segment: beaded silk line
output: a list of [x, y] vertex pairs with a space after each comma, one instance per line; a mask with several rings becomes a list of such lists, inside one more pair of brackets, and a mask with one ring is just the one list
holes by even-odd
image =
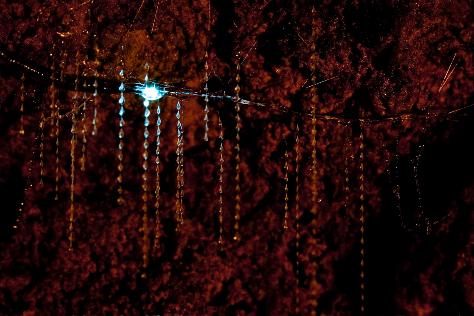
[[84, 172], [86, 167], [86, 160], [87, 138], [87, 95], [86, 90], [87, 86], [87, 82], [84, 80], [83, 86], [84, 88], [83, 98], [81, 123], [82, 127], [81, 133], [82, 139], [82, 155], [80, 159], [80, 168], [82, 172]]
[[180, 102], [178, 101], [176, 105], [177, 132], [176, 157], [176, 187], [176, 219], [177, 223], [176, 229], [179, 230], [183, 222], [183, 207], [182, 203], [183, 191], [182, 193], [184, 180], [183, 159], [183, 136], [182, 113], [182, 107]]
[[25, 74], [23, 73], [21, 78], [20, 91], [19, 90], [20, 98], [20, 127], [18, 132], [20, 136], [25, 134], [24, 125], [24, 111], [25, 91]]
[[125, 123], [124, 119], [125, 109], [125, 104], [126, 100], [124, 94], [125, 89], [124, 78], [125, 72], [123, 63], [122, 59], [122, 68], [119, 72], [120, 81], [121, 81], [119, 88], [120, 93], [119, 102], [119, 112], [118, 110], [119, 119], [118, 147], [117, 158], [118, 164], [117, 168], [118, 172], [117, 181], [118, 185], [117, 190], [118, 196], [117, 201], [119, 205], [124, 205], [123, 190], [123, 171], [124, 167], [123, 163], [124, 157], [123, 158], [124, 138], [125, 134], [124, 131], [124, 127]]
[[240, 219], [241, 203], [240, 168], [240, 131], [241, 127], [240, 106], [240, 95], [239, 97], [240, 89], [240, 64], [237, 59], [235, 82], [236, 80], [235, 93], [235, 98], [234, 96], [235, 104], [235, 132], [236, 136], [235, 155], [235, 202], [234, 225], [234, 232], [233, 241], [240, 241]]
[[161, 132], [161, 109], [160, 104], [158, 101], [156, 112], [157, 117], [156, 124], [156, 142], [155, 173], [156, 177], [155, 182], [155, 232], [153, 250], [155, 255], [159, 250], [161, 233], [160, 232], [160, 192], [161, 188], [160, 183], [160, 152], [161, 138], [160, 140]]
[[289, 200], [289, 187], [288, 189], [289, 181], [289, 156], [288, 149], [285, 149], [285, 153], [284, 158], [285, 159], [284, 166], [284, 195], [284, 208], [283, 223], [282, 227], [285, 232], [288, 228], [288, 224]]
[[359, 186], [360, 196], [360, 261], [360, 304], [361, 304], [360, 308], [361, 314], [365, 314], [365, 249], [365, 186], [364, 149], [364, 141], [363, 128], [361, 125], [361, 129], [359, 137], [359, 141], [360, 145], [359, 150], [360, 150], [359, 157], [359, 169], [360, 173], [359, 178], [360, 188]]
[[301, 236], [300, 219], [301, 215], [300, 210], [300, 161], [301, 157], [300, 140], [300, 130], [298, 122], [296, 128], [295, 153], [295, 245], [296, 269], [295, 276], [296, 280], [295, 299], [295, 314], [300, 314], [300, 286], [301, 264], [300, 260], [301, 248]]
[[[149, 134], [148, 125], [149, 127], [150, 105], [150, 101], [146, 99], [143, 101], [144, 111], [144, 133], [143, 148], [143, 152], [142, 156], [143, 160], [142, 169], [143, 167], [142, 180], [142, 229], [143, 238], [142, 243], [143, 265], [144, 271], [148, 266], [149, 254], [148, 217], [148, 172], [149, 164], [148, 166], [149, 152], [148, 150], [149, 146], [149, 141], [148, 143]], [[147, 63], [145, 66], [146, 73], [144, 81], [145, 86], [147, 86], [149, 80], [148, 78], [149, 66]], [[142, 277], [146, 277], [145, 271], [142, 272]]]
[[311, 156], [311, 213], [313, 218], [310, 224], [311, 226], [311, 236], [310, 240], [311, 248], [311, 257], [310, 273], [311, 277], [310, 284], [311, 315], [316, 315], [316, 311], [318, 304], [317, 297], [318, 299], [317, 266], [317, 254], [316, 250], [317, 244], [316, 236], [317, 232], [317, 205], [318, 201], [317, 178], [318, 174], [317, 169], [317, 159], [316, 122], [316, 105], [318, 101], [316, 90], [317, 77], [316, 76], [316, 61], [317, 57], [316, 52], [316, 12], [314, 6], [312, 9], [312, 36], [310, 64], [311, 74], [311, 80], [312, 86], [310, 91], [311, 99], [311, 147], [312, 151]]
[[218, 212], [219, 232], [218, 243], [221, 251], [224, 243], [223, 230], [223, 188], [224, 166], [224, 130], [222, 122], [219, 115], [218, 121], [219, 129], [219, 154], [218, 187], [219, 201]]
[[73, 100], [72, 119], [71, 131], [70, 150], [70, 157], [71, 161], [70, 170], [70, 197], [69, 220], [69, 234], [68, 238], [69, 242], [69, 251], [72, 251], [73, 247], [74, 235], [74, 228], [75, 214], [74, 201], [75, 179], [75, 157], [76, 135], [76, 112], [78, 108], [79, 88], [79, 55], [77, 52], [76, 59], [76, 73], [75, 88], [75, 92]]

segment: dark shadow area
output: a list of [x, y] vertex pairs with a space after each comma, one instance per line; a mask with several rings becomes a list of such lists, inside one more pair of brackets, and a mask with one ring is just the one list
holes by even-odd
[[[402, 228], [388, 174], [386, 173], [377, 180], [383, 189], [382, 193], [383, 199], [382, 210], [377, 217], [370, 217], [368, 225], [368, 310], [370, 315], [397, 315], [395, 299], [400, 288], [405, 288], [414, 298], [422, 292], [419, 276], [424, 273], [432, 265], [436, 266], [431, 282], [437, 283], [437, 280], [445, 280], [444, 295], [446, 300], [436, 308], [434, 315], [471, 315], [470, 307], [465, 301], [465, 295], [461, 281], [453, 278], [450, 274], [455, 268], [457, 254], [467, 246], [472, 227], [469, 220], [472, 207], [464, 204], [463, 191], [472, 184], [474, 177], [474, 151], [470, 150], [470, 145], [474, 131], [474, 116], [456, 118], [452, 121], [440, 120], [427, 130], [433, 136], [426, 145], [419, 168], [424, 217], [433, 225], [428, 235], [422, 219], [420, 228], [416, 226], [419, 211], [416, 207], [418, 197], [414, 177], [412, 155], [402, 156], [400, 162], [401, 210], [406, 229]], [[452, 219], [449, 231], [441, 231], [441, 224]], [[450, 130], [449, 137], [442, 138], [435, 135], [445, 135], [445, 130]], [[455, 218], [448, 218], [451, 209]]]

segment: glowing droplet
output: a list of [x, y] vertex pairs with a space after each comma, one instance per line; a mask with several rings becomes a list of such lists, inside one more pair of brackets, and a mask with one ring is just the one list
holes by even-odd
[[147, 101], [153, 101], [158, 100], [161, 98], [165, 95], [165, 91], [156, 87], [155, 85], [145, 85], [142, 87], [138, 88], [138, 91], [141, 96]]

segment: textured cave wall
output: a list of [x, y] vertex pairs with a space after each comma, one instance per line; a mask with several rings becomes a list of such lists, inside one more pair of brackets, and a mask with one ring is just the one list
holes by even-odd
[[[100, 94], [97, 136], [88, 136], [86, 172], [77, 171], [75, 240], [73, 252], [67, 252], [70, 120], [61, 121], [60, 201], [54, 201], [54, 141], [46, 127], [46, 185], [39, 185], [37, 128], [41, 109], [49, 116], [48, 81], [26, 72], [25, 136], [19, 136], [19, 79], [23, 71], [0, 57], [0, 194], [1, 202], [0, 315], [135, 315], [146, 314], [193, 315], [292, 315], [295, 308], [295, 224], [293, 211], [288, 232], [282, 233], [283, 199], [283, 159], [285, 148], [294, 144], [295, 116], [281, 111], [243, 107], [242, 150], [242, 242], [232, 242], [233, 192], [234, 111], [231, 102], [212, 102], [209, 143], [203, 142], [202, 100], [184, 100], [185, 152], [185, 222], [180, 234], [174, 231], [176, 121], [174, 117], [175, 98], [162, 101], [162, 192], [161, 211], [163, 235], [160, 252], [152, 256], [146, 279], [141, 279], [141, 174], [142, 110], [139, 98], [127, 93], [124, 184], [126, 205], [119, 208], [116, 202], [117, 95]], [[332, 79], [317, 86], [318, 111], [349, 118], [386, 116], [404, 112], [421, 113], [453, 110], [474, 103], [473, 12], [469, 1], [388, 1], [320, 2], [276, 1], [213, 1], [210, 45], [211, 91], [233, 93], [236, 53], [246, 60], [242, 64], [241, 97], [298, 111], [311, 111], [310, 90], [305, 83], [310, 76], [311, 6], [316, 8], [317, 79]], [[367, 207], [367, 315], [470, 315], [474, 307], [472, 263], [474, 184], [471, 146], [474, 124], [471, 110], [450, 117], [436, 116], [364, 124]], [[52, 47], [67, 53], [65, 73], [74, 75], [77, 51], [86, 77], [98, 70], [101, 77], [117, 80], [122, 44], [128, 83], [142, 79], [144, 59], [149, 61], [154, 79], [189, 88], [201, 89], [207, 40], [207, 1], [160, 1], [153, 33], [154, 1], [145, 1], [137, 16], [141, 1], [95, 0], [88, 16], [89, 2], [73, 2], [0, 1], [0, 48], [6, 54], [48, 72]], [[302, 123], [302, 164], [302, 267], [300, 295], [302, 315], [309, 315], [310, 239], [316, 237], [318, 258], [318, 315], [357, 315], [359, 310], [359, 125], [317, 120], [318, 193], [317, 236], [310, 235], [310, 119]], [[225, 127], [225, 250], [217, 250], [217, 114], [219, 110]], [[411, 163], [420, 144], [426, 145], [420, 170], [424, 214], [433, 224], [430, 235], [416, 225], [416, 191]], [[402, 229], [394, 204], [392, 177], [395, 147], [400, 154], [400, 176], [403, 218], [411, 229]], [[356, 157], [349, 160], [349, 208], [344, 208], [344, 163], [348, 152]], [[59, 102], [63, 112], [70, 110], [73, 91], [59, 90]], [[438, 91], [454, 54], [457, 68], [444, 88]], [[24, 194], [29, 163], [33, 157], [32, 188]], [[26, 201], [19, 229], [12, 230], [21, 201]], [[291, 165], [290, 202], [294, 212], [294, 169]], [[71, 33], [62, 43], [56, 32]]]

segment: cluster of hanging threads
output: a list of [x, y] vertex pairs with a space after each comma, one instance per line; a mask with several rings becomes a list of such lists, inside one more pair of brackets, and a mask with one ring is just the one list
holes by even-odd
[[218, 120], [219, 130], [219, 168], [218, 172], [219, 176], [218, 179], [218, 187], [219, 201], [218, 212], [219, 232], [218, 243], [221, 250], [224, 244], [223, 231], [223, 187], [224, 165], [224, 130], [220, 115], [219, 116]]
[[296, 280], [295, 303], [295, 315], [300, 313], [300, 282], [301, 266], [300, 259], [301, 245], [300, 218], [301, 214], [300, 213], [300, 161], [301, 157], [300, 148], [300, 138], [299, 136], [300, 132], [299, 125], [297, 122], [296, 129], [295, 152], [295, 204], [295, 231], [296, 271]]
[[119, 112], [118, 110], [119, 118], [119, 122], [118, 145], [118, 151], [117, 155], [118, 165], [117, 167], [118, 171], [117, 181], [118, 185], [117, 191], [118, 195], [117, 202], [120, 206], [124, 204], [122, 182], [123, 184], [123, 171], [124, 167], [123, 162], [123, 156], [124, 138], [125, 134], [124, 133], [124, 116], [125, 110], [124, 106], [126, 101], [124, 94], [125, 89], [124, 78], [125, 73], [124, 68], [123, 60], [121, 62], [122, 68], [119, 73], [120, 80], [121, 82], [119, 88], [120, 93], [119, 104]]
[[25, 75], [23, 72], [21, 79], [19, 95], [20, 93], [20, 122], [19, 135], [23, 135], [25, 134], [24, 125], [24, 111], [25, 91]]
[[284, 167], [284, 180], [285, 184], [284, 189], [285, 194], [284, 201], [284, 211], [283, 222], [283, 226], [282, 226], [285, 231], [288, 229], [288, 225], [289, 197], [289, 190], [288, 186], [289, 182], [289, 174], [288, 176], [289, 170], [289, 157], [288, 148], [285, 149], [284, 160], [285, 158]]
[[317, 244], [316, 240], [317, 226], [317, 205], [318, 201], [317, 196], [317, 153], [316, 130], [316, 106], [317, 102], [316, 85], [316, 57], [316, 26], [315, 18], [316, 12], [314, 6], [312, 9], [312, 37], [310, 64], [312, 85], [310, 93], [311, 95], [311, 143], [312, 147], [311, 164], [311, 201], [312, 205], [311, 209], [311, 213], [313, 217], [311, 224], [311, 233], [312, 237], [309, 242], [312, 244], [311, 251], [311, 276], [310, 287], [311, 309], [311, 315], [316, 315], [316, 311], [318, 303], [317, 298], [317, 290], [318, 286], [317, 281], [317, 255], [316, 248]]
[[72, 119], [71, 131], [70, 150], [70, 157], [71, 161], [70, 172], [70, 198], [69, 221], [69, 232], [68, 236], [69, 244], [69, 251], [72, 251], [73, 246], [74, 234], [74, 223], [75, 219], [74, 214], [75, 210], [74, 205], [74, 199], [75, 177], [75, 157], [76, 135], [76, 112], [78, 107], [79, 89], [79, 53], [77, 53], [76, 58], [76, 71], [75, 88], [75, 92], [73, 100]]
[[177, 132], [176, 160], [176, 186], [177, 184], [176, 193], [176, 218], [177, 224], [176, 229], [179, 230], [184, 220], [183, 216], [184, 208], [183, 204], [184, 186], [184, 165], [183, 160], [184, 150], [183, 152], [184, 147], [183, 140], [184, 142], [183, 134], [182, 111], [182, 107], [180, 102], [178, 101], [176, 105]]
[[160, 104], [161, 103], [157, 102], [157, 107], [156, 112], [157, 116], [156, 125], [156, 153], [155, 164], [156, 162], [155, 171], [156, 175], [155, 186], [155, 232], [153, 249], [155, 254], [158, 252], [160, 244], [160, 193], [161, 188], [160, 185], [160, 152], [161, 138], [160, 140], [161, 132], [161, 109]]
[[236, 78], [235, 76], [236, 85], [234, 89], [235, 93], [234, 102], [235, 100], [235, 119], [236, 123], [235, 128], [236, 137], [235, 154], [235, 203], [234, 226], [234, 232], [233, 241], [239, 241], [241, 237], [240, 234], [240, 222], [241, 200], [240, 172], [240, 131], [241, 127], [240, 106], [240, 95], [239, 97], [240, 89], [240, 64], [237, 58], [236, 65]]
[[[148, 152], [149, 142], [148, 143], [149, 132], [148, 128], [149, 124], [150, 108], [149, 110], [150, 101], [146, 99], [143, 101], [144, 111], [144, 130], [143, 153], [143, 161], [142, 168], [143, 166], [142, 185], [142, 210], [143, 214], [142, 223], [143, 242], [142, 246], [143, 258], [143, 268], [146, 269], [148, 265], [149, 242], [148, 237], [148, 166], [149, 168], [148, 161], [149, 156]], [[145, 77], [144, 82], [145, 88], [148, 84], [148, 80], [149, 66], [147, 62], [145, 65], [146, 74]], [[145, 271], [143, 272], [142, 277], [146, 277]]]
[[361, 307], [360, 305], [361, 314], [365, 314], [365, 185], [364, 150], [364, 144], [363, 125], [361, 128], [359, 138], [360, 145], [359, 150], [360, 150], [359, 157], [359, 169], [360, 173], [359, 177], [360, 185], [359, 189], [360, 191], [360, 257], [360, 293]]

